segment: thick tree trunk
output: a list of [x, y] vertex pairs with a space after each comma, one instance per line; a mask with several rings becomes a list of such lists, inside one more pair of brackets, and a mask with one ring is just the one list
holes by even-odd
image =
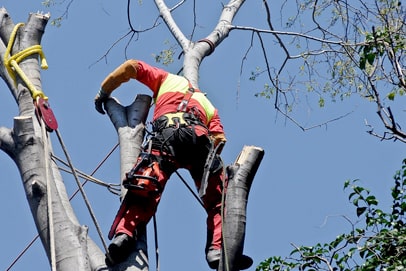
[[225, 210], [223, 216], [223, 242], [222, 257], [217, 271], [237, 271], [236, 262], [241, 256], [243, 252], [245, 234], [246, 218], [246, 210], [249, 192], [255, 175], [264, 155], [264, 150], [260, 148], [252, 146], [245, 146], [238, 157], [234, 164], [228, 167], [228, 182], [225, 200]]
[[[59, 171], [56, 164], [51, 159], [52, 149], [49, 134], [42, 131], [40, 124], [35, 114], [35, 109], [30, 91], [19, 75], [15, 74], [15, 82], [12, 78], [5, 67], [5, 54], [11, 34], [15, 26], [7, 12], [4, 8], [0, 8], [0, 48], [1, 60], [0, 77], [5, 81], [17, 103], [19, 110], [19, 116], [14, 118], [14, 129], [0, 127], [0, 149], [7, 153], [15, 162], [20, 173], [32, 214], [42, 242], [51, 264], [52, 269], [61, 270], [72, 270], [73, 265], [78, 270], [98, 270], [105, 267], [104, 254], [87, 235], [87, 227], [80, 225], [72, 209]], [[10, 54], [13, 55], [29, 47], [40, 44], [49, 16], [41, 14], [30, 14], [27, 23], [19, 28]], [[36, 89], [41, 90], [40, 68], [37, 54], [32, 54], [20, 61], [19, 66]]]
[[[141, 151], [141, 146], [144, 138], [145, 128], [145, 122], [147, 118], [152, 98], [147, 95], [138, 95], [131, 105], [124, 107], [114, 98], [109, 99], [106, 103], [106, 110], [118, 134], [120, 145], [120, 160], [121, 167], [120, 172], [121, 180], [124, 180], [126, 173], [131, 170], [137, 159]], [[133, 252], [126, 261], [115, 266], [114, 266], [113, 270], [118, 271], [148, 271], [147, 239], [145, 226], [137, 228], [137, 241]], [[126, 191], [122, 186], [122, 191], [121, 200], [125, 196]]]

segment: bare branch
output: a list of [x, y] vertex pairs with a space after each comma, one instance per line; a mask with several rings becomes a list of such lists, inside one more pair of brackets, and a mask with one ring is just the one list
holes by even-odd
[[[125, 47], [125, 53], [127, 56], [127, 52], [129, 44], [133, 41], [138, 41], [139, 37], [141, 33], [149, 31], [155, 28], [160, 25], [157, 18], [151, 27], [141, 30], [134, 30], [131, 25], [130, 20], [129, 23], [131, 29], [127, 33], [120, 37], [107, 49], [106, 53], [89, 66], [90, 67], [98, 63], [104, 59], [107, 63], [107, 58], [111, 50], [116, 47], [119, 43], [129, 36], [130, 36]], [[129, 12], [129, 10], [126, 11]], [[133, 38], [136, 37], [135, 39]]]
[[168, 8], [163, 0], [155, 0], [155, 3], [160, 13], [161, 18], [162, 18], [168, 27], [169, 30], [172, 34], [181, 47], [185, 52], [188, 51], [191, 45], [191, 41], [187, 39], [174, 20], [171, 14], [172, 10]]
[[15, 156], [15, 150], [14, 146], [15, 146], [13, 137], [12, 136], [12, 130], [8, 128], [4, 127], [0, 127], [0, 150], [4, 151], [6, 153], [12, 158], [16, 157]]

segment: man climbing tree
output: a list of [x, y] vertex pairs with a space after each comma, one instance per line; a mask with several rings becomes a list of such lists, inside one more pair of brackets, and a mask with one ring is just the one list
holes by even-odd
[[[114, 238], [108, 249], [109, 257], [106, 262], [110, 265], [124, 261], [129, 255], [137, 239], [136, 229], [138, 225], [146, 224], [155, 213], [163, 191], [167, 181], [173, 172], [179, 168], [188, 169], [196, 185], [208, 215], [207, 220], [207, 230], [206, 259], [211, 269], [217, 269], [220, 261], [222, 244], [222, 194], [224, 190], [226, 178], [223, 164], [220, 155], [226, 139], [218, 111], [201, 91], [193, 86], [185, 77], [179, 76], [149, 65], [139, 60], [128, 60], [107, 76], [101, 84], [101, 88], [95, 98], [95, 106], [97, 111], [104, 115], [103, 103], [107, 101], [111, 93], [123, 83], [131, 79], [135, 79], [152, 89], [155, 106], [153, 117], [151, 139], [139, 157], [132, 170], [127, 173], [123, 185], [129, 189], [122, 203], [109, 233], [109, 239]], [[248, 269], [252, 264], [252, 259], [244, 254], [238, 261], [238, 269]]]

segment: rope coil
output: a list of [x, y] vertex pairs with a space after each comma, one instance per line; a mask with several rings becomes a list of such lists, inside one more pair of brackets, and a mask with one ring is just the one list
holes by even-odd
[[17, 32], [19, 28], [25, 25], [24, 23], [18, 23], [14, 28], [10, 36], [5, 53], [4, 58], [4, 64], [10, 76], [16, 84], [16, 72], [22, 80], [30, 91], [32, 97], [34, 101], [39, 97], [47, 100], [49, 98], [45, 96], [42, 90], [38, 90], [30, 81], [26, 75], [23, 71], [19, 66], [19, 62], [31, 55], [36, 54], [40, 56], [42, 69], [48, 69], [48, 65], [44, 54], [41, 45], [34, 45], [23, 50], [13, 55], [11, 55], [12, 48], [14, 44], [16, 38]]

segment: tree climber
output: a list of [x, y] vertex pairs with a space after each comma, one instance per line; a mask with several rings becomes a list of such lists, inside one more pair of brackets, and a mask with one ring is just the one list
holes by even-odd
[[[123, 83], [135, 79], [152, 89], [155, 106], [152, 123], [153, 134], [148, 153], [141, 153], [134, 167], [126, 176], [123, 185], [127, 184], [129, 189], [126, 198], [122, 204], [110, 231], [109, 238], [114, 238], [108, 248], [110, 256], [113, 261], [110, 265], [124, 261], [131, 252], [136, 240], [136, 227], [142, 223], [146, 225], [156, 211], [163, 190], [167, 181], [173, 172], [179, 168], [188, 169], [198, 190], [200, 189], [205, 169], [206, 160], [212, 150], [218, 150], [213, 160], [202, 199], [207, 215], [207, 226], [206, 259], [210, 268], [217, 269], [221, 255], [222, 233], [221, 205], [223, 184], [226, 178], [223, 164], [220, 157], [221, 149], [226, 140], [222, 124], [218, 115], [218, 111], [201, 91], [193, 87], [185, 77], [179, 76], [149, 65], [142, 61], [136, 60], [127, 60], [105, 78], [98, 93], [95, 98], [95, 106], [97, 111], [104, 115], [103, 105], [113, 91]], [[250, 257], [243, 255], [238, 264], [240, 269], [245, 269], [251, 266], [252, 262]]]

